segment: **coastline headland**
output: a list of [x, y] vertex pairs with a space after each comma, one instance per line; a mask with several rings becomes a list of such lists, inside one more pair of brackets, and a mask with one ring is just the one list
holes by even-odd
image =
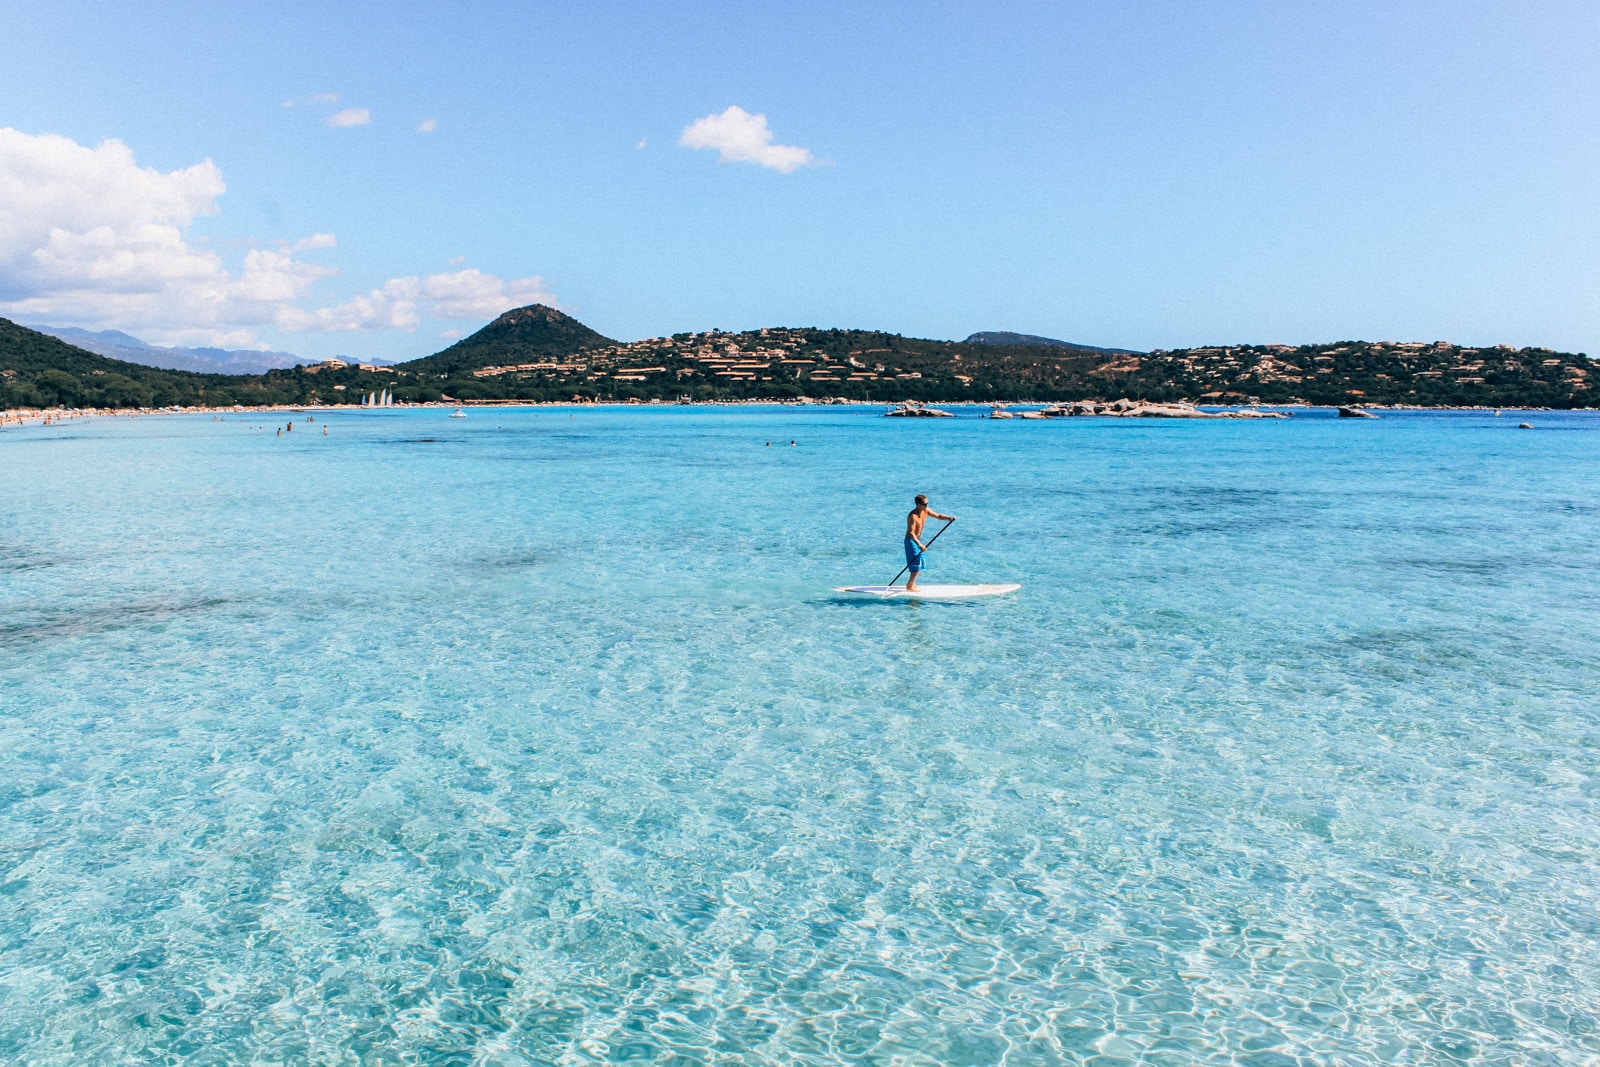
[[1588, 356], [1539, 348], [1465, 347], [1444, 342], [1218, 346], [1142, 353], [1108, 349], [919, 339], [875, 331], [799, 328], [679, 334], [624, 343], [605, 337], [553, 308], [536, 305], [509, 311], [473, 335], [431, 356], [389, 366], [339, 360], [239, 376], [167, 370], [99, 356], [0, 318], [0, 410], [353, 407], [380, 397], [399, 405], [508, 403], [882, 403], [1078, 405], [1071, 414], [1124, 415], [1117, 403], [1139, 404], [1150, 417], [1200, 417], [1198, 409], [1302, 405], [1368, 407], [1570, 409], [1596, 406], [1595, 363]]

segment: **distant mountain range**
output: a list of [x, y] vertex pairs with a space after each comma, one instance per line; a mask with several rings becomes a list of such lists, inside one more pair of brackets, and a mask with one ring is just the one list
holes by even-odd
[[[354, 404], [370, 393], [389, 392], [397, 403], [451, 401], [612, 401], [848, 399], [862, 401], [994, 402], [1134, 399], [1229, 404], [1403, 405], [1425, 407], [1593, 407], [1600, 398], [1589, 379], [1600, 371], [1588, 356], [1539, 348], [1357, 341], [1303, 345], [1228, 345], [1135, 353], [1035, 339], [1014, 343], [920, 339], [880, 331], [779, 327], [739, 332], [709, 331], [618, 343], [554, 308], [532, 305], [507, 312], [479, 331], [434, 355], [386, 368], [370, 364], [289, 366], [252, 374], [195, 373], [102, 356], [0, 318], [0, 409], [52, 407], [145, 407], [174, 405]], [[150, 360], [153, 347], [131, 348], [122, 334], [116, 348]]]
[[1069, 349], [1077, 351], [1111, 355], [1140, 355], [1138, 351], [1115, 348], [1107, 348], [1084, 345], [1041, 336], [1001, 331], [976, 332], [968, 336], [963, 343], [1010, 346], [1036, 346]]
[[28, 328], [60, 339], [85, 350], [111, 359], [164, 369], [236, 375], [260, 374], [270, 370], [310, 364], [318, 361], [285, 352], [249, 350], [229, 350], [207, 347], [175, 347], [155, 346], [119, 330], [91, 331], [79, 328], [33, 325]]

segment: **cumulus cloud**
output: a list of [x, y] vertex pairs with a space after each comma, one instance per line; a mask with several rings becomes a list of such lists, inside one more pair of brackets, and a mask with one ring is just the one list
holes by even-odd
[[443, 318], [473, 320], [494, 317], [511, 308], [536, 303], [557, 306], [558, 300], [539, 276], [506, 281], [494, 275], [469, 268], [451, 273], [435, 274], [422, 280], [423, 296], [432, 302], [433, 314]]
[[387, 328], [414, 329], [421, 322], [416, 295], [408, 283], [415, 279], [393, 279], [369, 293], [336, 305], [307, 309], [287, 304], [279, 310], [277, 325], [291, 332], [348, 332]]
[[363, 108], [347, 108], [330, 115], [325, 121], [328, 126], [336, 128], [347, 128], [366, 125], [371, 121], [371, 113], [369, 109]]
[[434, 118], [426, 118], [420, 122], [417, 128], [417, 132], [423, 134], [430, 134], [436, 131], [438, 127], [438, 120]]
[[696, 120], [684, 129], [678, 142], [680, 146], [696, 149], [714, 149], [719, 152], [719, 162], [748, 162], [785, 173], [813, 164], [816, 160], [808, 149], [771, 143], [775, 139], [764, 114], [752, 114], [737, 106], [730, 106], [723, 113], [706, 116]]
[[[92, 149], [55, 135], [32, 136], [9, 128], [0, 130], [0, 304], [15, 317], [54, 320], [82, 316], [87, 308], [108, 322], [149, 325], [162, 319], [221, 329], [219, 318], [248, 319], [258, 317], [238, 312], [219, 317], [219, 308], [242, 300], [237, 279], [229, 277], [219, 256], [186, 240], [185, 231], [197, 216], [217, 214], [217, 199], [227, 190], [220, 171], [210, 160], [168, 174], [138, 166], [128, 145], [112, 140]], [[261, 287], [268, 265], [258, 262], [251, 273], [251, 287]]]
[[557, 303], [541, 278], [507, 280], [470, 268], [440, 274], [394, 278], [364, 295], [342, 303], [316, 307], [312, 288], [338, 270], [299, 258], [300, 254], [337, 248], [334, 234], [318, 233], [273, 248], [251, 247], [234, 269], [186, 232], [196, 218], [215, 214], [226, 187], [219, 169], [210, 160], [166, 173], [138, 165], [128, 145], [111, 139], [92, 149], [56, 135], [31, 135], [0, 127], [0, 313], [26, 320], [138, 330], [166, 343], [252, 344], [252, 328], [335, 331], [417, 327], [424, 315], [450, 319], [485, 319], [523, 303]]
[[308, 311], [293, 309], [286, 311], [279, 325], [288, 330], [353, 331], [380, 328], [412, 329], [419, 325], [423, 314], [446, 319], [479, 320], [492, 318], [511, 308], [533, 303], [558, 304], [556, 298], [538, 276], [511, 281], [471, 268], [453, 272], [391, 279], [379, 288], [340, 304]]

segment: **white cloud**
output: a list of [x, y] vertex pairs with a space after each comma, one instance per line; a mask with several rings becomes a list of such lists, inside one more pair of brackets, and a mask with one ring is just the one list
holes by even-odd
[[678, 142], [680, 146], [698, 149], [717, 149], [720, 162], [749, 162], [785, 173], [814, 164], [814, 157], [808, 149], [772, 143], [774, 135], [770, 129], [765, 114], [751, 114], [736, 106], [731, 106], [720, 114], [709, 115], [696, 120], [684, 129]]
[[417, 132], [423, 134], [430, 134], [436, 131], [438, 127], [438, 120], [434, 118], [426, 118], [420, 122], [417, 128]]
[[391, 279], [378, 289], [340, 304], [307, 310], [293, 305], [283, 306], [278, 313], [277, 326], [291, 332], [347, 332], [389, 328], [414, 329], [421, 321], [414, 283], [416, 278]]
[[326, 92], [315, 95], [311, 98], [313, 102], [330, 105], [338, 102], [340, 98], [339, 94], [331, 92]]
[[646, 148], [647, 144], [647, 139], [641, 138], [636, 144], [636, 150], [642, 150]]
[[558, 302], [540, 277], [535, 277], [506, 281], [494, 275], [469, 268], [460, 271], [431, 275], [421, 281], [421, 295], [431, 303], [433, 314], [443, 318], [470, 320], [492, 318], [511, 308], [536, 303], [554, 305]]
[[328, 126], [336, 128], [347, 128], [366, 125], [371, 121], [371, 113], [369, 109], [363, 108], [348, 108], [330, 115], [325, 121]]
[[538, 276], [508, 282], [492, 274], [470, 269], [421, 277], [414, 276], [390, 279], [383, 286], [341, 304], [308, 311], [293, 309], [285, 312], [278, 325], [293, 331], [313, 330], [331, 332], [387, 328], [415, 329], [424, 313], [437, 318], [467, 320], [490, 319], [511, 308], [534, 303], [557, 305], [557, 300]]
[[255, 344], [251, 329], [269, 326], [288, 331], [340, 331], [418, 327], [424, 314], [449, 319], [487, 319], [520, 304], [557, 301], [538, 277], [510, 281], [470, 268], [430, 276], [393, 278], [367, 294], [339, 304], [316, 307], [312, 291], [319, 282], [338, 273], [334, 267], [295, 258], [301, 252], [337, 248], [335, 235], [320, 232], [273, 248], [250, 247], [237, 270], [186, 232], [196, 217], [215, 214], [226, 187], [219, 169], [210, 161], [166, 173], [138, 166], [128, 145], [112, 139], [93, 149], [56, 135], [31, 135], [0, 127], [0, 312], [16, 319], [143, 331], [150, 339], [168, 343]]

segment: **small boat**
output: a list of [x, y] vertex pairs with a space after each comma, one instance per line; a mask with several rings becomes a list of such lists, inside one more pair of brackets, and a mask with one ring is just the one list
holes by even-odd
[[690, 394], [685, 393], [680, 395], [677, 401], [679, 405], [693, 405], [693, 399]]
[[989, 413], [988, 418], [993, 419], [1010, 419], [1014, 417], [1014, 414], [1001, 405], [994, 405]]
[[458, 407], [454, 411], [449, 417], [452, 418], [466, 418], [464, 411]]

